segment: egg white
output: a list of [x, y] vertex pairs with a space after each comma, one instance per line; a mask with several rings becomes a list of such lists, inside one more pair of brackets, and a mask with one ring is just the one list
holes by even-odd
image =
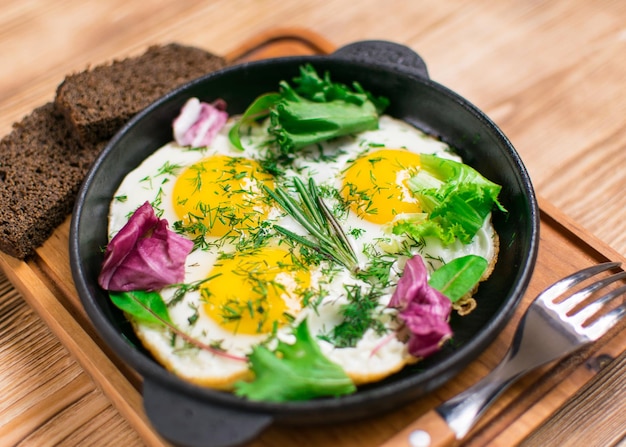
[[[388, 331], [380, 335], [370, 328], [354, 347], [336, 348], [332, 343], [319, 339], [319, 345], [326, 356], [340, 365], [357, 384], [379, 380], [417, 360], [409, 354], [405, 343], [392, 336], [398, 325], [394, 309], [387, 308], [394, 286], [409, 254], [421, 254], [431, 271], [444, 263], [466, 254], [480, 255], [493, 264], [497, 256], [497, 237], [489, 218], [472, 242], [466, 246], [459, 242], [445, 246], [436, 238], [428, 239], [424, 245], [415, 244], [405, 236], [391, 234], [389, 225], [380, 225], [365, 221], [351, 211], [339, 217], [357, 253], [360, 266], [368, 266], [373, 254], [377, 257], [390, 253], [397, 259], [391, 269], [388, 291], [379, 299], [377, 312]], [[170, 226], [179, 219], [172, 204], [172, 191], [177, 178], [184, 168], [212, 155], [219, 154], [256, 159], [264, 152], [263, 144], [267, 136], [264, 126], [253, 127], [249, 136], [243, 139], [244, 151], [236, 150], [228, 141], [228, 132], [233, 123], [232, 118], [208, 148], [183, 148], [172, 142], [157, 150], [124, 178], [110, 206], [109, 231], [111, 237], [125, 224], [132, 213], [146, 201], [151, 202], [161, 218], [166, 219]], [[416, 153], [426, 153], [461, 161], [446, 144], [425, 134], [405, 122], [386, 116], [381, 116], [378, 129], [344, 137], [305, 149], [285, 174], [285, 179], [297, 175], [303, 178], [312, 177], [318, 185], [338, 189], [342, 187], [341, 174], [356, 157], [381, 147], [403, 148]], [[134, 322], [134, 327], [140, 339], [159, 361], [178, 375], [196, 383], [221, 389], [230, 389], [237, 380], [250, 378], [247, 362], [190, 347], [163, 328]], [[201, 297], [197, 289], [186, 293], [181, 301], [169, 307], [170, 316], [176, 326], [207, 345], [217, 345], [231, 356], [245, 358], [255, 345], [264, 341], [268, 334], [247, 335], [227, 330], [202, 311]], [[292, 326], [306, 318], [313, 335], [326, 335], [342, 320], [341, 308], [348, 303], [344, 287], [348, 284], [364, 284], [346, 271], [335, 270], [330, 276], [324, 266], [310, 266], [311, 289], [323, 289], [328, 293], [321, 302], [303, 308], [292, 324], [279, 328], [277, 338], [288, 342], [293, 341]], [[234, 250], [233, 242], [207, 237], [214, 244], [206, 250], [195, 249], [186, 260], [185, 284], [203, 280], [217, 260], [220, 252]], [[304, 230], [277, 207], [271, 211], [268, 219], [305, 236]], [[161, 291], [162, 298], [168, 303], [176, 290], [166, 288]], [[360, 229], [358, 237], [349, 233], [352, 228]], [[330, 209], [336, 204], [333, 198], [327, 198]]]

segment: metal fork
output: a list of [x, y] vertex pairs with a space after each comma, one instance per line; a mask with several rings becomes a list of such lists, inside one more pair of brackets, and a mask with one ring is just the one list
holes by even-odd
[[626, 270], [613, 274], [571, 293], [569, 297], [557, 301], [557, 299], [584, 281], [589, 280], [594, 276], [620, 266], [620, 262], [608, 262], [584, 269], [560, 280], [541, 292], [531, 304], [519, 324], [510, 347], [502, 361], [483, 379], [468, 389], [430, 411], [385, 443], [382, 447], [439, 447], [451, 445], [465, 437], [480, 417], [502, 392], [523, 375], [540, 366], [567, 355], [596, 340], [609, 331], [626, 313], [626, 303], [622, 303], [594, 320], [590, 320], [609, 302], [626, 292], [626, 285], [614, 288], [590, 303], [583, 306], [583, 302], [603, 288], [626, 277]]

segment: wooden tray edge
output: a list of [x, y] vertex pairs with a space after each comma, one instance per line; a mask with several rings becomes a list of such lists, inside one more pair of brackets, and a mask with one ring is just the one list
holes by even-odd
[[560, 227], [562, 231], [571, 235], [571, 237], [582, 240], [589, 249], [603, 257], [607, 261], [616, 261], [626, 265], [626, 257], [622, 255], [606, 243], [594, 235], [588, 230], [581, 225], [546, 199], [539, 195], [537, 197], [542, 221], [549, 218], [552, 222], [552, 225]]
[[143, 401], [140, 392], [124, 375], [79, 322], [74, 317], [52, 291], [50, 285], [40, 277], [40, 270], [30, 262], [22, 261], [0, 252], [0, 266], [9, 280], [55, 335], [89, 375], [106, 396], [110, 399], [115, 408], [123, 415], [148, 445], [161, 446], [167, 445], [151, 426], [143, 410]]

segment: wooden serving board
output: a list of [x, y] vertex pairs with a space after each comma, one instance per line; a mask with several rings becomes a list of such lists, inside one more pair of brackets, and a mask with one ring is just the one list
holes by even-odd
[[[516, 324], [531, 300], [545, 287], [573, 271], [607, 260], [626, 262], [622, 256], [589, 234], [548, 202], [540, 198], [541, 220], [541, 238], [537, 266], [523, 302], [508, 325], [483, 354], [449, 383], [413, 403], [378, 417], [346, 424], [317, 427], [272, 426], [249, 446], [328, 446], [378, 446], [420, 415], [471, 385], [487, 373], [501, 359], [510, 343]], [[69, 217], [26, 263], [0, 252], [0, 267], [29, 304], [39, 315], [90, 375], [148, 446], [168, 445], [152, 428], [142, 408], [141, 377], [113, 356], [96, 334], [81, 305], [73, 284], [69, 263], [68, 242], [70, 221]], [[547, 366], [525, 377], [506, 392], [487, 413], [465, 441], [465, 445], [493, 445], [510, 446], [521, 442], [532, 434], [574, 395], [584, 388], [589, 388], [607, 360], [619, 357], [619, 361], [610, 364], [621, 364], [626, 355], [626, 324], [622, 324], [593, 345], [573, 356]], [[272, 31], [258, 36], [227, 55], [227, 59], [233, 63], [269, 57], [302, 54], [324, 54], [333, 50], [333, 45], [317, 35], [298, 29]]]

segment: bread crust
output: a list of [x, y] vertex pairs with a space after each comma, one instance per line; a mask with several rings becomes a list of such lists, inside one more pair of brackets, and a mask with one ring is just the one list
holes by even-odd
[[68, 126], [79, 141], [85, 145], [111, 138], [121, 126], [137, 113], [174, 88], [208, 73], [225, 67], [226, 63], [223, 58], [194, 47], [172, 43], [161, 46], [151, 46], [141, 56], [115, 61], [66, 77], [57, 89], [55, 104], [57, 108], [65, 117]]
[[43, 243], [72, 210], [75, 197], [85, 175], [103, 145], [81, 146], [73, 139], [64, 123], [64, 119], [55, 109], [52, 102], [38, 108], [13, 126], [12, 132], [0, 141], [0, 250], [20, 259], [25, 258], [33, 253], [35, 248]]

